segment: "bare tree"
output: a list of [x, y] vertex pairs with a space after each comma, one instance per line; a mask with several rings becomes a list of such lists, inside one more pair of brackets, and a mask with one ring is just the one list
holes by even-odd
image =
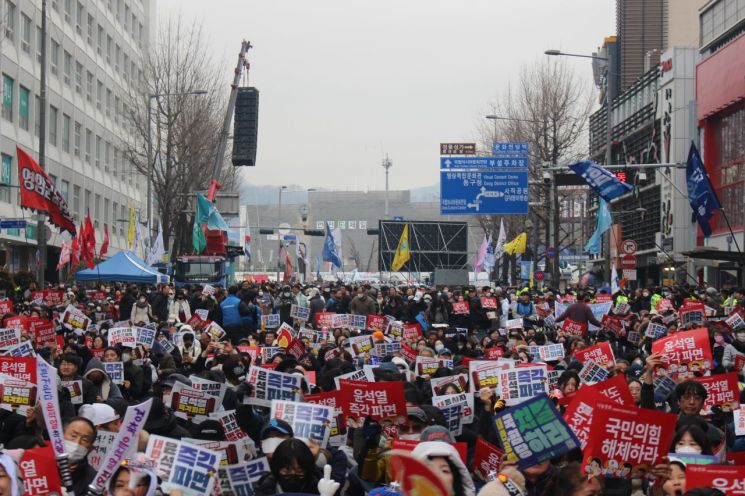
[[[510, 84], [499, 100], [489, 106], [489, 112], [500, 118], [489, 121], [480, 118], [477, 127], [477, 138], [483, 150], [491, 150], [492, 142], [528, 142], [530, 146], [530, 214], [526, 216], [504, 216], [508, 239], [525, 230], [526, 223], [529, 218], [533, 227], [532, 246], [536, 247], [541, 231], [544, 236], [545, 248], [555, 243], [557, 251], [561, 240], [555, 235], [552, 243], [550, 232], [552, 206], [550, 200], [550, 189], [543, 184], [542, 175], [544, 165], [571, 161], [585, 155], [586, 143], [586, 129], [593, 102], [593, 92], [590, 84], [583, 84], [563, 59], [543, 58], [534, 64], [523, 66], [516, 82]], [[479, 216], [479, 222], [486, 232], [498, 233], [500, 216]], [[554, 284], [558, 284], [558, 267], [552, 267]], [[559, 199], [555, 198], [553, 209], [558, 207]], [[554, 221], [558, 221], [558, 212], [554, 217]], [[550, 269], [547, 259], [546, 270]]]
[[[206, 190], [212, 174], [218, 139], [226, 109], [229, 85], [220, 83], [228, 80], [232, 73], [216, 63], [206, 47], [201, 24], [197, 22], [186, 23], [180, 15], [167, 17], [158, 28], [156, 39], [145, 57], [142, 76], [128, 97], [126, 118], [132, 129], [132, 138], [123, 143], [123, 149], [136, 171], [146, 177], [152, 172], [153, 182], [154, 214], [162, 220], [165, 247], [174, 236], [172, 256], [191, 250], [191, 225], [185, 212], [190, 208], [190, 199], [195, 191]], [[225, 191], [236, 186], [237, 176], [233, 167], [227, 165], [222, 168], [221, 182]], [[148, 163], [148, 139], [153, 142], [153, 163]], [[152, 105], [151, 130], [148, 134], [148, 104]], [[207, 91], [202, 95], [193, 95], [197, 91]]]

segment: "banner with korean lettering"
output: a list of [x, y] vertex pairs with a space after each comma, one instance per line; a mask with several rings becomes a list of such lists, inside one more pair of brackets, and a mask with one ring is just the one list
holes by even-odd
[[332, 408], [334, 413], [330, 426], [330, 432], [328, 444], [332, 446], [341, 446], [345, 444], [347, 431], [346, 424], [342, 404], [343, 399], [340, 390], [338, 390], [303, 396], [306, 402], [314, 404], [323, 405]]
[[452, 313], [456, 315], [468, 315], [470, 312], [470, 304], [466, 300], [461, 302], [452, 302]]
[[499, 386], [497, 394], [509, 406], [517, 405], [527, 399], [543, 394], [548, 394], [548, 388], [547, 369], [546, 365], [540, 364], [528, 366], [508, 369], [500, 371], [499, 378]]
[[62, 315], [60, 321], [64, 326], [72, 330], [87, 330], [91, 322], [90, 318], [86, 316], [80, 311], [72, 305], [68, 305]]
[[152, 460], [155, 469], [162, 475], [165, 481], [170, 477], [178, 448], [182, 442], [175, 439], [152, 434], [148, 436], [148, 443], [146, 447], [145, 453], [150, 460]]
[[680, 332], [654, 341], [651, 349], [652, 353], [660, 353], [662, 365], [655, 369], [655, 376], [666, 375], [674, 379], [692, 377], [694, 372], [709, 370], [712, 366], [712, 352], [706, 327], [692, 330]]
[[55, 306], [61, 305], [64, 300], [64, 290], [44, 290], [42, 291], [36, 291], [32, 292], [32, 300], [41, 299], [45, 305], [54, 307]]
[[473, 360], [468, 363], [470, 383], [470, 393], [478, 393], [481, 388], [488, 388], [494, 390], [499, 386], [499, 376], [503, 368], [497, 361], [493, 361]]
[[414, 323], [416, 324], [404, 324], [402, 330], [402, 339], [407, 341], [414, 340], [421, 338], [423, 334], [422, 328], [420, 324]]
[[448, 394], [445, 392], [449, 390], [458, 393], [468, 392], [468, 376], [465, 374], [454, 375], [434, 378], [430, 378], [430, 384], [433, 396]]
[[686, 304], [678, 310], [681, 327], [689, 324], [701, 324], [706, 320], [705, 305], [703, 302], [691, 302]]
[[182, 494], [189, 496], [206, 495], [211, 493], [216, 479], [214, 475], [220, 463], [220, 457], [218, 453], [199, 446], [181, 442], [178, 447], [168, 482], [174, 488], [181, 489]]
[[588, 327], [588, 323], [580, 323], [568, 318], [565, 318], [562, 323], [561, 331], [566, 334], [571, 336], [582, 337], [586, 335]]
[[376, 420], [398, 416], [406, 416], [406, 405], [402, 382], [371, 382], [342, 380], [340, 389], [343, 399], [342, 408], [346, 416], [357, 419], [369, 416]]
[[[50, 445], [25, 450], [19, 461], [20, 474], [24, 485], [24, 496], [36, 496], [58, 494], [62, 494], [61, 488], [61, 484], [54, 453]], [[11, 481], [12, 485], [16, 481]]]
[[332, 327], [333, 323], [333, 316], [336, 315], [335, 312], [316, 312], [314, 316], [315, 323], [318, 328], [327, 327]]
[[432, 403], [444, 416], [448, 428], [454, 437], [462, 434], [463, 424], [472, 422], [474, 414], [473, 409], [473, 400], [474, 396], [468, 393], [460, 393], [437, 396], [433, 396]]
[[597, 405], [601, 403], [611, 401], [596, 390], [589, 387], [580, 387], [572, 398], [564, 413], [564, 418], [576, 436], [580, 443], [580, 447], [584, 450], [588, 443], [590, 432], [590, 428], [593, 421], [593, 412]]
[[615, 366], [615, 359], [613, 351], [609, 342], [605, 341], [589, 347], [575, 353], [575, 358], [582, 363], [584, 363], [589, 360], [592, 360], [605, 369], [610, 370]]
[[516, 462], [519, 470], [536, 465], [542, 462], [562, 455], [574, 449], [579, 447], [579, 441], [556, 409], [547, 395], [542, 394], [523, 402], [496, 415], [494, 419], [498, 440], [508, 461]]
[[30, 322], [30, 330], [33, 334], [35, 343], [37, 347], [43, 347], [51, 344], [56, 343], [56, 333], [54, 323], [47, 319], [42, 319]]
[[170, 396], [170, 406], [176, 416], [186, 419], [190, 419], [196, 416], [205, 416], [212, 412], [214, 412], [218, 405], [215, 397], [205, 391], [199, 390], [177, 381], [173, 386]]
[[585, 472], [600, 475], [609, 472], [613, 473], [625, 464], [630, 464], [631, 472], [638, 472], [641, 468], [647, 472], [667, 454], [673, 437], [677, 418], [675, 414], [604, 402], [595, 405], [587, 446], [583, 451]]
[[701, 415], [711, 415], [713, 406], [720, 406], [723, 412], [731, 412], [739, 407], [739, 399], [740, 393], [738, 385], [738, 372], [731, 372], [729, 373], [700, 377], [693, 377], [692, 379], [702, 384], [705, 388], [707, 392], [707, 397], [703, 405]]
[[147, 419], [153, 402], [152, 398], [139, 404], [128, 407], [125, 414], [122, 424], [122, 428], [118, 433], [113, 445], [108, 448], [107, 453], [91, 485], [101, 491], [114, 474], [130, 447], [138, 443], [139, 435]]
[[488, 478], [491, 473], [498, 473], [500, 469], [503, 453], [501, 449], [480, 437], [476, 440], [472, 468], [474, 473], [484, 481], [488, 481]]
[[305, 439], [313, 439], [319, 443], [322, 448], [326, 448], [331, 432], [331, 422], [334, 415], [334, 408], [327, 406], [318, 404], [278, 400], [274, 400], [271, 405], [270, 418], [275, 418], [282, 419], [292, 426], [294, 437]]
[[619, 374], [596, 384], [590, 385], [584, 385], [578, 390], [573, 393], [565, 394], [559, 401], [560, 405], [565, 406], [570, 404], [579, 391], [589, 390], [593, 390], [599, 393], [608, 400], [623, 405], [634, 405], [636, 404], [630, 391], [625, 376]]
[[0, 298], [0, 316], [4, 316], [5, 315], [13, 312], [13, 303], [10, 299], [6, 298], [2, 298], [1, 300]]
[[275, 371], [253, 366], [251, 366], [248, 373], [246, 381], [254, 386], [251, 396], [244, 399], [244, 403], [266, 407], [271, 407], [272, 400], [282, 400], [295, 401], [296, 397], [301, 385], [301, 378], [295, 375]]
[[715, 466], [709, 465], [688, 465], [686, 468], [686, 489], [689, 491], [696, 488], [711, 488], [719, 490], [728, 496], [742, 495], [745, 494], [745, 466], [741, 465], [727, 466], [719, 465]]
[[21, 328], [0, 328], [0, 348], [7, 348], [18, 345], [21, 341]]
[[237, 419], [236, 412], [234, 409], [231, 410], [209, 413], [210, 418], [218, 420], [223, 428], [225, 439], [229, 441], [237, 441], [246, 437], [246, 433], [239, 427]]
[[[589, 306], [596, 320], [602, 321], [603, 316], [607, 314], [611, 310], [613, 303], [611, 302], [605, 302], [603, 303], [598, 303], [590, 304]], [[558, 318], [573, 301], [574, 297], [564, 302], [556, 302], [554, 308], [554, 316]], [[592, 331], [596, 331], [600, 329], [592, 324], [590, 324], [587, 330]]]
[[218, 466], [218, 476], [220, 483], [220, 492], [221, 496], [247, 496], [253, 494], [253, 484], [257, 482], [264, 474], [270, 470], [268, 461], [266, 457], [263, 457], [240, 463]]
[[386, 329], [388, 324], [388, 321], [384, 315], [375, 315], [371, 314], [367, 316], [366, 329], [374, 331], [378, 330], [382, 331]]
[[0, 374], [7, 375], [35, 384], [37, 383], [37, 364], [36, 359], [29, 357], [18, 357], [0, 356]]

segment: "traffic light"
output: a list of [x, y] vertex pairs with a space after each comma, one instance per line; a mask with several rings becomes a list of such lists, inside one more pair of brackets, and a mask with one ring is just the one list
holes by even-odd
[[232, 164], [235, 166], [255, 166], [257, 143], [258, 111], [259, 97], [259, 91], [255, 88], [249, 87], [247, 88], [238, 88], [236, 97], [234, 119], [233, 141]]

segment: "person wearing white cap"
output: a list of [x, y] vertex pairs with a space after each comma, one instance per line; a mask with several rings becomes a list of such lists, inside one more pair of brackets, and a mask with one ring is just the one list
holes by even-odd
[[89, 405], [82, 405], [79, 411], [79, 415], [88, 419], [92, 422], [97, 429], [102, 431], [117, 432], [120, 430], [122, 422], [120, 417], [110, 405], [102, 403], [97, 403]]

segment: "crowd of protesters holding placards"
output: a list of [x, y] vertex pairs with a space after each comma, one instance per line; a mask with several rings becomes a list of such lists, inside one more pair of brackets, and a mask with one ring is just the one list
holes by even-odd
[[225, 288], [105, 284], [88, 290], [78, 285], [38, 288], [33, 283], [0, 300], [0, 445], [0, 495], [71, 494], [149, 495], [160, 494], [271, 495], [289, 493], [360, 496], [367, 495], [699, 495], [742, 494], [745, 489], [745, 406], [740, 407], [745, 355], [745, 302], [742, 290], [687, 286], [651, 287], [611, 294], [593, 287], [559, 291], [525, 288], [400, 286], [339, 283], [316, 285], [245, 282]]

